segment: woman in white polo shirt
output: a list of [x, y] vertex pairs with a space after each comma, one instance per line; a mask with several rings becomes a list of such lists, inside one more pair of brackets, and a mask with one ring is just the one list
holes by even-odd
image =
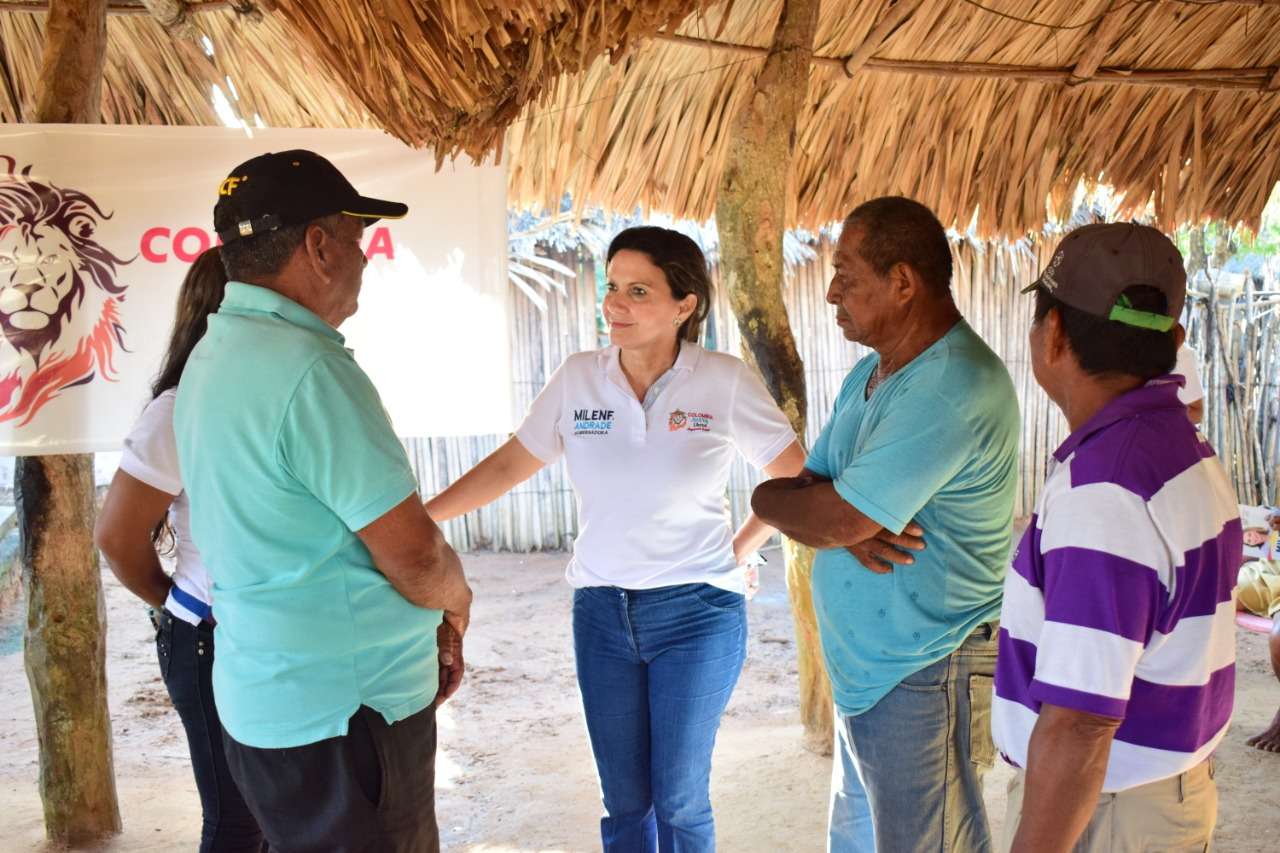
[[[262, 849], [262, 833], [229, 772], [222, 744], [222, 731], [214, 701], [212, 685], [214, 642], [210, 578], [190, 535], [190, 511], [179, 470], [172, 418], [178, 382], [192, 349], [206, 331], [208, 315], [219, 308], [227, 279], [216, 247], [203, 253], [192, 265], [180, 288], [174, 325], [162, 367], [152, 387], [152, 398], [125, 440], [120, 465], [107, 494], [95, 528], [95, 542], [121, 584], [151, 606], [161, 676], [185, 729], [203, 814], [200, 853], [248, 853]], [[176, 569], [171, 578], [162, 568], [157, 552], [171, 537]]]
[[753, 516], [734, 534], [725, 512], [725, 493], [735, 451], [772, 477], [797, 475], [805, 458], [789, 424], [755, 374], [738, 358], [705, 350], [695, 343], [710, 306], [711, 284], [704, 257], [692, 239], [669, 229], [642, 227], [620, 232], [608, 249], [608, 287], [602, 308], [610, 329], [611, 347], [570, 356], [551, 377], [513, 438], [426, 505], [438, 522], [486, 505], [564, 454], [579, 503], [580, 530], [566, 577], [575, 590], [573, 620], [578, 680], [607, 813], [600, 826], [605, 851], [714, 850], [714, 827], [709, 798], [710, 758], [719, 721], [744, 663], [746, 631], [744, 561], [773, 531]]

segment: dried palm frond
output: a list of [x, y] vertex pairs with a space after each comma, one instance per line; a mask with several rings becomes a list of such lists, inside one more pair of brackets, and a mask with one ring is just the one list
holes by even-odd
[[[815, 49], [815, 60], [791, 169], [797, 204], [790, 224], [811, 227], [842, 218], [857, 202], [883, 194], [908, 194], [932, 206], [947, 225], [983, 236], [1015, 236], [1070, 216], [1078, 184], [1110, 183], [1123, 197], [1122, 215], [1152, 206], [1164, 226], [1209, 218], [1256, 224], [1280, 170], [1280, 4], [1036, 0], [982, 4], [1036, 21], [1076, 27], [1067, 30], [1036, 26], [985, 12], [962, 0], [923, 0], [850, 79], [842, 70], [843, 59], [857, 53], [891, 7], [888, 0], [850, 3], [824, 2]], [[685, 41], [654, 40], [615, 65], [597, 61], [584, 72], [560, 78], [549, 103], [529, 106], [509, 130], [511, 196], [519, 204], [539, 206], [570, 192], [578, 205], [665, 211], [699, 220], [712, 214], [731, 119], [751, 90], [750, 81], [763, 62], [759, 53], [706, 44], [768, 45], [779, 7], [777, 0], [739, 0], [726, 15], [718, 8], [688, 17], [676, 31]], [[1159, 80], [1131, 86], [1134, 79], [1152, 80], [1151, 69], [1174, 69]]]
[[[885, 193], [908, 193], [932, 206], [947, 225], [982, 236], [1017, 236], [1070, 216], [1079, 185], [1110, 184], [1122, 198], [1121, 214], [1151, 210], [1163, 226], [1214, 219], [1253, 226], [1280, 174], [1280, 0], [990, 0], [979, 7], [969, 0], [825, 0], [806, 101], [797, 130], [797, 154], [790, 168], [796, 201], [789, 225], [813, 228], [843, 217], [856, 202]], [[177, 37], [149, 13], [111, 16], [102, 120], [111, 123], [220, 124], [212, 102], [214, 87], [224, 90], [244, 123], [288, 127], [377, 127], [443, 157], [461, 151], [476, 157], [506, 148], [514, 204], [555, 211], [567, 191], [580, 212], [595, 206], [705, 221], [712, 212], [732, 116], [748, 95], [781, 8], [781, 0], [335, 0], [261, 0], [236, 2], [185, 4], [199, 38]], [[40, 60], [43, 14], [9, 10], [42, 0], [0, 1], [0, 121], [19, 121], [31, 112]], [[113, 6], [142, 11], [141, 2], [113, 0]]]

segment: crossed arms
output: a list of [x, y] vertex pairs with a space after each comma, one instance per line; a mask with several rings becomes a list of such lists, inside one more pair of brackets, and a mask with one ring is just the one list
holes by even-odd
[[924, 549], [923, 530], [913, 522], [900, 534], [895, 534], [864, 514], [837, 493], [831, 481], [805, 467], [799, 476], [770, 479], [757, 487], [752, 497], [752, 508], [755, 515], [793, 540], [812, 547], [826, 549], [844, 547], [868, 569], [877, 573], [891, 572], [894, 564], [907, 565], [915, 560], [908, 552]]
[[883, 527], [862, 513], [837, 493], [832, 482], [805, 467], [799, 476], [773, 479], [762, 483], [753, 494], [751, 503], [753, 511], [764, 521], [794, 540], [815, 548], [830, 548], [855, 546], [873, 538]]

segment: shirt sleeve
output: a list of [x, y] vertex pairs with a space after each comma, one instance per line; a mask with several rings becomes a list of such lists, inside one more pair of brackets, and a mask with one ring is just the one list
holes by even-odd
[[554, 462], [564, 453], [563, 437], [560, 431], [560, 423], [565, 410], [563, 405], [565, 376], [569, 363], [567, 359], [552, 375], [531, 405], [529, 411], [514, 435], [530, 453], [544, 463], [549, 464]]
[[352, 358], [326, 355], [314, 364], [296, 388], [282, 423], [278, 446], [283, 466], [301, 485], [338, 516], [352, 533], [364, 528], [416, 492], [417, 483], [405, 451], [396, 434], [373, 384]]
[[855, 381], [855, 376], [859, 374], [859, 365], [855, 365], [844, 379], [825, 423], [806, 458], [805, 468], [817, 475], [829, 479], [833, 477], [829, 458], [831, 435], [836, 415]]
[[1140, 498], [1113, 484], [1099, 483], [1061, 493], [1044, 508], [1041, 537], [1044, 607], [1044, 622], [1037, 640], [1036, 668], [1029, 694], [1034, 700], [1116, 719], [1125, 717], [1138, 663], [1153, 635], [1163, 600], [1163, 587], [1154, 568], [1136, 561], [1137, 553], [1154, 553], [1160, 541]]
[[976, 432], [965, 419], [953, 412], [953, 403], [935, 392], [907, 390], [902, 392], [876, 424], [848, 465], [833, 476], [835, 490], [845, 500], [869, 518], [895, 533], [900, 533], [939, 490], [953, 479], [980, 449]]
[[1178, 397], [1184, 405], [1189, 405], [1204, 398], [1203, 385], [1198, 368], [1199, 357], [1191, 347], [1184, 345], [1178, 350], [1176, 363], [1173, 372], [1185, 378], [1185, 383], [1178, 393]]
[[829, 479], [832, 475], [827, 461], [830, 442], [830, 437], [834, 416], [831, 416], [821, 430], [817, 439], [806, 457], [805, 468], [817, 475]]
[[745, 363], [738, 361], [738, 377], [731, 409], [732, 434], [734, 443], [753, 467], [761, 469], [770, 463], [796, 439], [789, 422], [757, 375]]
[[168, 390], [148, 404], [124, 441], [120, 464], [121, 470], [145, 484], [175, 497], [183, 491], [173, 424], [173, 411], [176, 394]]

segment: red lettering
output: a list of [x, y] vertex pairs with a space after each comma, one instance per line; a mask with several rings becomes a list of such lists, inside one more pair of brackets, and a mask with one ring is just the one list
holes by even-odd
[[394, 244], [391, 238], [389, 228], [383, 226], [375, 229], [365, 253], [367, 259], [372, 259], [373, 255], [381, 254], [389, 260], [395, 260]]
[[[172, 248], [176, 257], [184, 262], [193, 262], [205, 251], [210, 248], [211, 242], [209, 234], [202, 229], [194, 227], [189, 227], [179, 230], [174, 237]], [[187, 251], [188, 238], [192, 237], [196, 239], [197, 250], [193, 252]]]
[[146, 260], [152, 263], [163, 263], [169, 258], [167, 254], [156, 251], [153, 246], [154, 240], [158, 237], [168, 238], [171, 232], [169, 228], [161, 226], [148, 229], [142, 234], [140, 245], [140, 252]]

